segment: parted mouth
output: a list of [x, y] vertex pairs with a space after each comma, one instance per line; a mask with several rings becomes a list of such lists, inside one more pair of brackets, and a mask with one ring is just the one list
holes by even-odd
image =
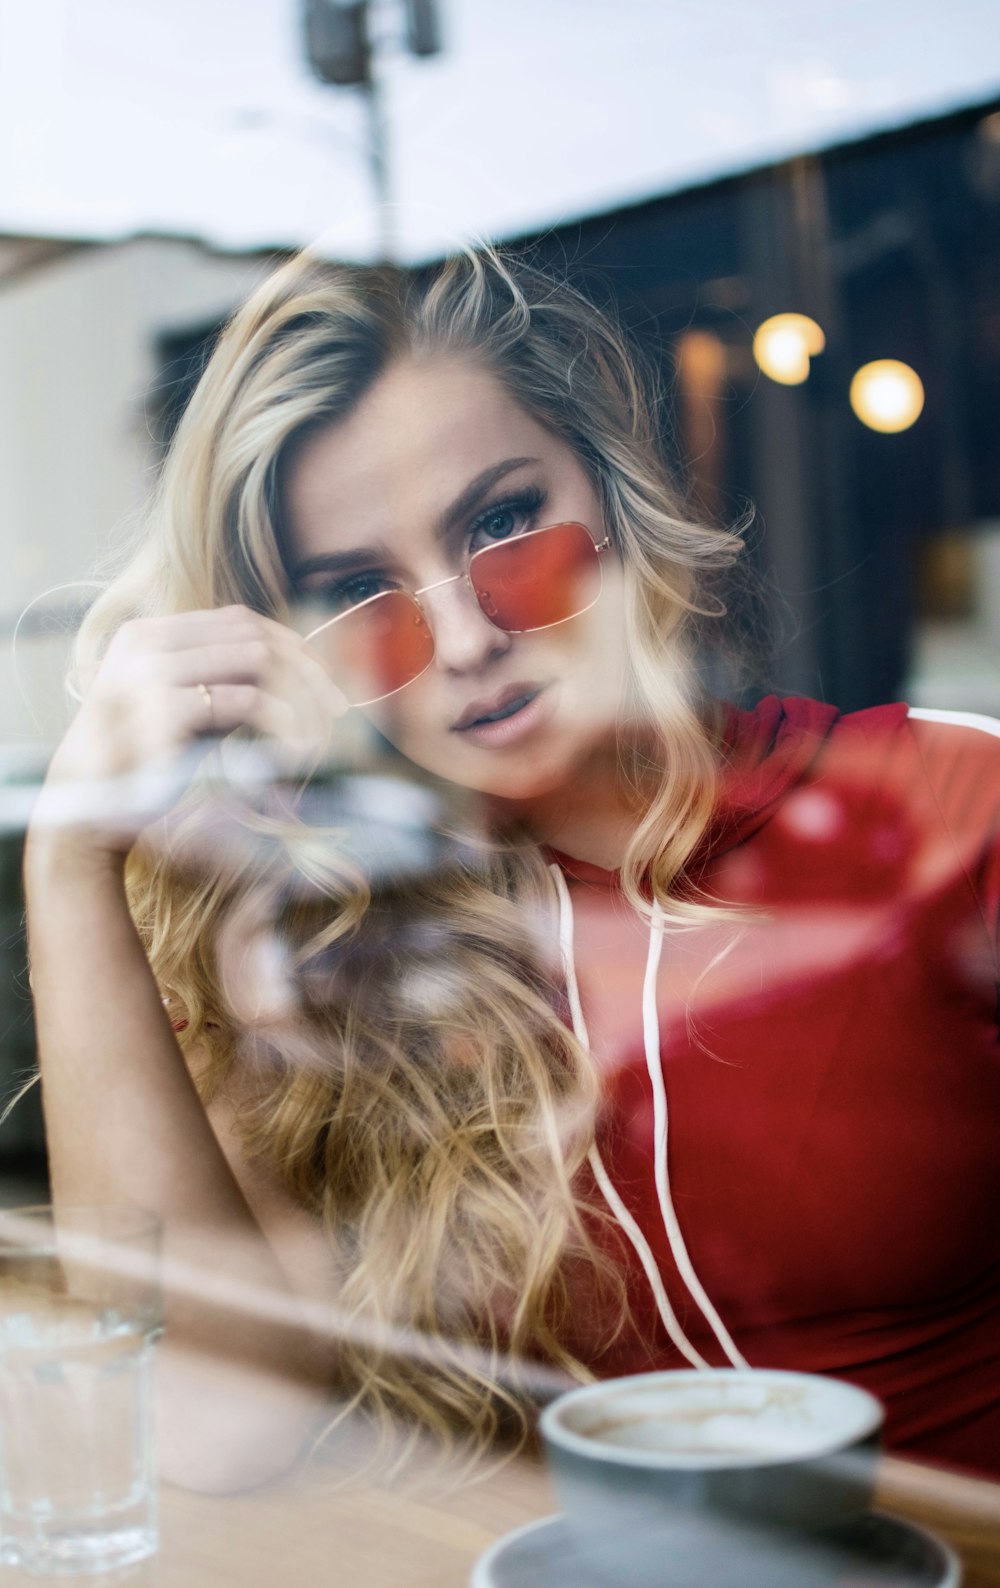
[[540, 685], [521, 682], [507, 687], [490, 697], [473, 701], [452, 725], [451, 731], [460, 732], [479, 726], [502, 720], [513, 715], [534, 700], [541, 691]]

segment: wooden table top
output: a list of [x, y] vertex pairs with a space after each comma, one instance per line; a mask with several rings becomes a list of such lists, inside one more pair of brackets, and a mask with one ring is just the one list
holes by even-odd
[[[496, 1537], [556, 1509], [547, 1475], [539, 1461], [521, 1457], [463, 1487], [425, 1476], [419, 1481], [378, 1482], [344, 1473], [343, 1466], [318, 1464], [280, 1485], [236, 1497], [210, 1498], [167, 1487], [162, 1493], [162, 1545], [157, 1559], [112, 1578], [78, 1580], [122, 1588], [467, 1588], [474, 1560]], [[965, 1564], [964, 1588], [1000, 1588], [1000, 1484], [984, 1483], [887, 1458], [882, 1465], [876, 1504], [933, 1530], [952, 1544]], [[31, 1581], [10, 1570], [4, 1575], [11, 1584]]]

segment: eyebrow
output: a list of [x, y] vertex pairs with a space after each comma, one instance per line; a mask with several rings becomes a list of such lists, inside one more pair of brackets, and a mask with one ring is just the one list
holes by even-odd
[[[476, 476], [439, 518], [436, 527], [436, 534], [439, 539], [446, 539], [456, 526], [471, 513], [494, 486], [507, 475], [525, 466], [538, 463], [539, 459], [532, 457], [513, 457], [493, 465]], [[305, 559], [294, 565], [289, 574], [290, 583], [294, 588], [311, 573], [349, 571], [369, 563], [374, 553], [381, 550], [376, 545], [332, 553], [326, 553]]]

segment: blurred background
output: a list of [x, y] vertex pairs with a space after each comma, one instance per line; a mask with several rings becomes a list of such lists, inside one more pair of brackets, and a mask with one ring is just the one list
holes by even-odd
[[[34, 1062], [18, 893], [20, 838], [32, 774], [68, 714], [61, 681], [68, 635], [91, 593], [97, 558], [135, 523], [167, 440], [219, 324], [270, 264], [307, 243], [334, 259], [424, 265], [476, 236], [529, 246], [567, 270], [600, 301], [612, 300], [662, 373], [664, 440], [694, 510], [724, 524], [755, 508], [751, 557], [775, 616], [760, 682], [856, 708], [884, 700], [1000, 715], [1000, 35], [994, 0], [838, 0], [615, 0], [88, 0], [0, 0], [0, 537], [0, 736], [2, 768], [0, 1079], [7, 1094]], [[44, 1177], [37, 1101], [25, 1101], [0, 1130], [0, 1172], [17, 1190]]]

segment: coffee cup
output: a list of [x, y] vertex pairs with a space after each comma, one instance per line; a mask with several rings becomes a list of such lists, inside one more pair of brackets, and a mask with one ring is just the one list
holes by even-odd
[[635, 1588], [659, 1588], [667, 1560], [673, 1573], [687, 1561], [694, 1581], [722, 1580], [721, 1561], [744, 1551], [777, 1551], [856, 1520], [871, 1505], [883, 1408], [872, 1395], [853, 1385], [823, 1376], [779, 1371], [718, 1369], [651, 1373], [589, 1385], [558, 1397], [542, 1413], [540, 1428], [558, 1497], [582, 1556], [602, 1580]]

